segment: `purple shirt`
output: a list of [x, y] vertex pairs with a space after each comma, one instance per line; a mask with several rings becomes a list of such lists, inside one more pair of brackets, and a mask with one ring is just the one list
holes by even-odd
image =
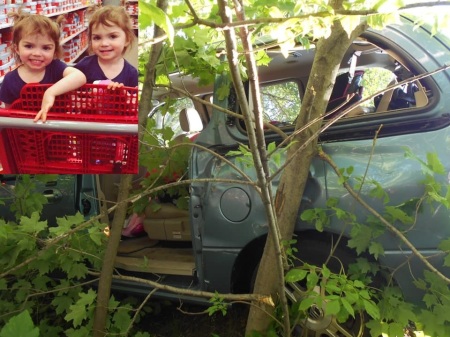
[[122, 83], [126, 86], [130, 87], [134, 87], [138, 86], [138, 73], [137, 69], [124, 59], [124, 66], [122, 70], [119, 75], [114, 78], [110, 79], [106, 77], [99, 64], [97, 55], [92, 55], [83, 58], [82, 60], [77, 63], [74, 67], [78, 69], [84, 73], [87, 79], [87, 83], [92, 83], [98, 80], [110, 80], [114, 82]]
[[[26, 84], [19, 75], [18, 68], [6, 74], [0, 88], [0, 100], [6, 104], [10, 104], [20, 97], [20, 92], [22, 88]], [[38, 83], [43, 84], [53, 84], [57, 82], [63, 78], [63, 73], [67, 66], [65, 63], [58, 59], [55, 59], [46, 67], [45, 72], [43, 79]]]

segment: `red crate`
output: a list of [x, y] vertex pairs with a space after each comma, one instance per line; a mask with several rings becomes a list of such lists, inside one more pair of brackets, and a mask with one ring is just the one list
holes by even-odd
[[[3, 173], [27, 173], [31, 174], [46, 173], [73, 174], [136, 173], [138, 169], [138, 133], [123, 135], [112, 133], [102, 133], [6, 128], [2, 128], [0, 136], [0, 162], [3, 167]], [[48, 121], [54, 120], [77, 121], [84, 123], [97, 122], [124, 124], [137, 124], [138, 118], [138, 111], [137, 88], [121, 88], [108, 91], [104, 85], [95, 85], [87, 84], [79, 89], [57, 97], [54, 105], [47, 117]], [[24, 118], [33, 119], [40, 108], [42, 95], [49, 85], [40, 85], [35, 84], [25, 86], [21, 92], [21, 98], [12, 104], [11, 109], [0, 109], [0, 117]]]
[[6, 133], [9, 140], [15, 163], [17, 173], [31, 173], [36, 174], [43, 173], [75, 174], [100, 173], [136, 173], [138, 156], [138, 135], [119, 136], [114, 134], [69, 133], [50, 131], [35, 131], [16, 129], [7, 129]]
[[[78, 89], [56, 97], [55, 101], [53, 106], [47, 115], [47, 120], [62, 120], [104, 122], [109, 122], [123, 124], [138, 124], [138, 88], [124, 87], [117, 89], [106, 89], [106, 85], [91, 84], [87, 84]], [[47, 88], [52, 85], [46, 84], [27, 84], [22, 88], [19, 99], [14, 102], [9, 109], [0, 109], [0, 116], [4, 117], [27, 118], [33, 119], [40, 109], [43, 94]]]

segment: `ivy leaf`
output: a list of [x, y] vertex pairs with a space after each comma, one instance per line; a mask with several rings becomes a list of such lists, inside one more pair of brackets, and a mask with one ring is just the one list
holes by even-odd
[[17, 315], [11, 318], [2, 329], [0, 332], [0, 337], [39, 337], [39, 328], [34, 326], [34, 324], [28, 311], [26, 310]]

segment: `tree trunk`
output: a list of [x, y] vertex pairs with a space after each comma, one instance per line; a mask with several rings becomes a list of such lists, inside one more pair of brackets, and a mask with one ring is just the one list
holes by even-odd
[[[333, 25], [331, 34], [327, 39], [322, 39], [317, 43], [316, 54], [300, 112], [297, 122], [296, 129], [300, 129], [310, 121], [320, 117], [325, 111], [341, 61], [346, 51], [354, 39], [364, 31], [365, 25], [361, 24], [349, 35], [343, 28], [338, 20]], [[319, 131], [322, 123], [318, 121], [292, 138], [295, 143], [291, 145], [287, 153], [287, 160], [291, 162], [283, 171], [275, 199], [275, 207], [282, 240], [287, 240], [292, 237], [297, 219], [297, 213], [308, 177], [312, 158], [315, 155]], [[255, 282], [254, 293], [272, 295], [274, 299], [283, 290], [276, 286], [278, 283], [276, 279], [277, 275], [272, 270], [276, 257], [274, 253], [273, 233], [269, 233]], [[271, 320], [267, 313], [273, 314], [274, 309], [263, 304], [255, 304], [250, 310], [246, 328], [246, 334], [255, 331], [262, 333], [266, 332]]]
[[[112, 223], [109, 237], [100, 275], [96, 306], [93, 329], [93, 337], [103, 337], [107, 335], [105, 329], [108, 313], [108, 306], [111, 290], [111, 285], [115, 259], [119, 245], [124, 221], [126, 216], [127, 208], [127, 203], [125, 202], [119, 204], [114, 214], [114, 218]], [[129, 190], [132, 180], [132, 175], [121, 175], [118, 198], [119, 203], [128, 198]]]

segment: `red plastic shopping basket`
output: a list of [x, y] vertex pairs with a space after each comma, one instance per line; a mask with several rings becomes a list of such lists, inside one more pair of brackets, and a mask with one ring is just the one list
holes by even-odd
[[[137, 88], [125, 87], [108, 91], [104, 85], [87, 84], [78, 89], [57, 97], [53, 106], [47, 116], [47, 125], [53, 121], [71, 121], [88, 124], [103, 123], [105, 130], [89, 131], [67, 131], [42, 128], [38, 129], [34, 128], [0, 127], [0, 162], [3, 167], [3, 173], [27, 173], [31, 174], [46, 173], [72, 174], [99, 173], [136, 173], [138, 169], [138, 136], [137, 132], [138, 112], [138, 97]], [[40, 109], [43, 93], [51, 85], [29, 84], [22, 89], [20, 97], [9, 109], [0, 109], [0, 117], [21, 118], [28, 119], [31, 126], [36, 114]], [[136, 133], [123, 133], [119, 131], [109, 132], [105, 127], [113, 125], [118, 126], [136, 124]]]

